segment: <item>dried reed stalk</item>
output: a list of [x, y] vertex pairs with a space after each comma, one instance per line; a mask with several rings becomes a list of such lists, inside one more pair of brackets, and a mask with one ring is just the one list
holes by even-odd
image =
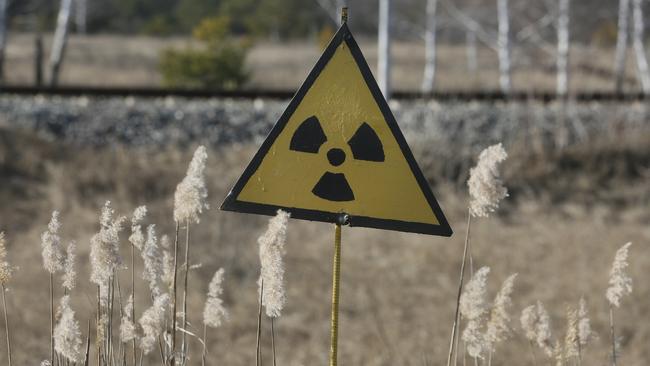
[[87, 328], [87, 335], [86, 348], [84, 360], [84, 366], [89, 366], [90, 348], [90, 338], [91, 338], [90, 334], [91, 328], [90, 323], [90, 319], [88, 319]]
[[258, 317], [257, 330], [256, 353], [256, 366], [262, 366], [261, 349], [261, 335], [262, 313], [262, 300], [264, 285], [263, 279], [260, 279], [260, 289], [259, 302]]
[[612, 344], [612, 366], [617, 366], [617, 349], [616, 345], [615, 328], [614, 315], [613, 310], [613, 306], [610, 305], [609, 310], [610, 332]]
[[275, 346], [274, 327], [274, 319], [275, 318], [271, 317], [271, 342], [272, 348], [273, 362], [273, 366], [276, 366], [276, 350]]
[[[131, 245], [131, 278], [132, 298], [131, 317], [132, 320], [135, 321], [135, 291], [135, 245]], [[134, 337], [132, 341], [133, 355], [133, 366], [136, 366], [136, 338]]]
[[97, 303], [96, 326], [96, 335], [95, 344], [97, 360], [97, 366], [101, 366], [101, 349], [102, 351], [101, 344], [100, 333], [101, 331], [100, 329], [101, 309], [100, 288], [101, 287], [97, 286]]
[[[189, 275], [190, 267], [189, 263], [190, 247], [190, 221], [186, 219], [186, 231], [185, 254], [185, 258], [184, 269], [185, 273], [183, 289], [182, 316], [183, 329], [186, 330], [187, 328], [187, 292], [189, 280]], [[182, 337], [181, 354], [183, 358], [183, 364], [185, 364], [186, 356], [189, 351], [189, 345], [186, 338], [186, 332], [182, 332]]]
[[3, 309], [5, 326], [5, 331], [7, 348], [8, 366], [12, 366], [12, 357], [10, 337], [10, 328], [8, 320], [7, 310], [6, 297], [6, 291], [5, 286], [3, 283], [0, 288], [2, 292]]
[[457, 347], [454, 347], [454, 343], [457, 336], [459, 322], [460, 310], [460, 301], [462, 293], [464, 280], [465, 267], [467, 259], [468, 250], [470, 238], [471, 214], [468, 209], [468, 215], [465, 241], [461, 265], [460, 275], [458, 288], [458, 292], [456, 300], [456, 305], [454, 321], [451, 334], [450, 343], [447, 361], [447, 366], [451, 366], [452, 362], [452, 357]]
[[533, 342], [534, 341], [530, 340], [529, 341], [530, 350], [534, 366], [537, 366], [537, 358], [536, 356], [534, 347]]
[[174, 250], [174, 263], [173, 261], [174, 268], [173, 275], [172, 298], [172, 310], [171, 319], [172, 323], [171, 346], [171, 350], [170, 365], [175, 365], [176, 335], [176, 309], [177, 277], [178, 249], [179, 223], [180, 222], [176, 221], [175, 233]]
[[54, 283], [53, 277], [53, 273], [50, 272], [49, 279], [49, 284], [50, 306], [50, 363], [54, 366], [54, 306], [53, 281]]
[[203, 339], [202, 362], [202, 366], [205, 366], [206, 356], [207, 332], [207, 326], [204, 322], [203, 333]]

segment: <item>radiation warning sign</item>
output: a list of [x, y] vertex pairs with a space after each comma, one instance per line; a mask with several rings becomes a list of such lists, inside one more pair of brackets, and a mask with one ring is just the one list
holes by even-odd
[[293, 218], [338, 223], [344, 218], [349, 225], [436, 235], [450, 236], [452, 231], [416, 162], [361, 52], [345, 23], [338, 31], [242, 175], [226, 198], [221, 209], [256, 214], [274, 215], [279, 208], [288, 211]]

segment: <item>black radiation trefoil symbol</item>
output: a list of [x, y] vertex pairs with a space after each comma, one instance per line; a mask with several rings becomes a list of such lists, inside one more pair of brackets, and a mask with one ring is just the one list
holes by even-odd
[[[383, 162], [385, 158], [382, 144], [376, 132], [364, 121], [347, 143], [350, 147], [354, 159], [359, 160], [377, 162]], [[301, 123], [292, 137], [290, 144], [290, 150], [301, 152], [318, 154], [320, 147], [328, 140], [317, 117], [311, 116]], [[320, 198], [332, 201], [351, 201], [355, 199], [353, 191], [343, 173], [334, 173], [329, 171], [324, 173], [311, 192]], [[327, 157], [330, 164], [335, 167], [342, 165], [346, 159], [346, 153], [341, 148], [331, 148], [327, 153]]]

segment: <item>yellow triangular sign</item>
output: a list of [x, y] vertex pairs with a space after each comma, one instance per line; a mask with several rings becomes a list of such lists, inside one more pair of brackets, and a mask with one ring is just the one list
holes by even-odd
[[350, 225], [437, 235], [450, 236], [452, 231], [417, 164], [348, 27], [344, 24], [337, 33], [224, 202], [221, 208], [226, 210], [269, 215], [274, 215], [279, 208], [290, 212], [293, 218], [339, 223], [344, 219]]

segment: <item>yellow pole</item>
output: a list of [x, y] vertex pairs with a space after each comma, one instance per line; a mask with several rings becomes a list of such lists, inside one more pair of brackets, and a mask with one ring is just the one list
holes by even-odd
[[331, 326], [331, 331], [330, 366], [337, 366], [338, 342], [338, 325], [339, 303], [340, 264], [341, 250], [341, 225], [336, 223], [335, 228], [334, 253], [333, 262], [333, 278], [332, 301]]
[[[334, 252], [333, 261], [333, 276], [332, 299], [331, 326], [330, 362], [329, 366], [337, 366], [338, 362], [338, 326], [339, 304], [340, 265], [341, 249], [341, 223], [347, 222], [347, 214], [341, 217], [340, 223], [335, 224]], [[342, 25], [346, 23], [348, 19], [348, 10], [347, 6], [343, 6], [341, 10], [341, 23]]]

